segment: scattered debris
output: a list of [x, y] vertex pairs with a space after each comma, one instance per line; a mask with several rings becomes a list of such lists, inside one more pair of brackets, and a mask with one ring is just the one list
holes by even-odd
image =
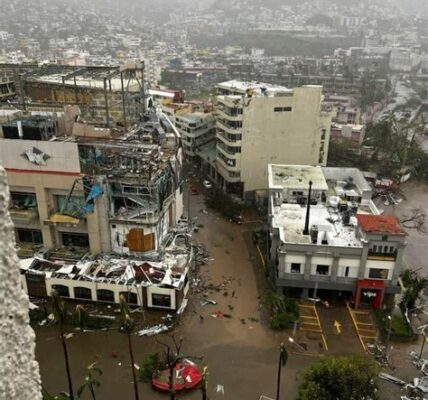
[[169, 327], [163, 324], [159, 324], [152, 327], [148, 328], [138, 331], [138, 336], [152, 336], [166, 331], [170, 328]]
[[217, 384], [214, 391], [216, 393], [221, 393], [224, 397], [225, 392], [224, 394], [224, 386], [220, 384]]
[[203, 307], [209, 304], [215, 305], [218, 303], [214, 300], [210, 299], [204, 299], [206, 300], [201, 300], [200, 303], [202, 307]]
[[379, 373], [379, 378], [385, 380], [389, 381], [396, 384], [403, 386], [407, 383], [406, 382], [392, 375], [382, 372]]
[[69, 339], [73, 337], [74, 335], [74, 333], [68, 333], [64, 335], [65, 340], [66, 339]]
[[185, 297], [182, 301], [182, 302], [179, 308], [176, 313], [179, 315], [182, 314], [187, 306], [188, 302], [188, 299], [186, 298]]

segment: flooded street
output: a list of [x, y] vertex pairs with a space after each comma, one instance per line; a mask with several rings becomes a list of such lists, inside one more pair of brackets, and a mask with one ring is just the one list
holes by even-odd
[[[196, 240], [205, 244], [213, 260], [201, 268], [202, 281], [216, 285], [225, 283], [224, 290], [206, 293], [219, 304], [202, 307], [199, 302], [203, 292], [193, 295], [179, 326], [175, 329], [176, 335], [184, 337], [183, 355], [204, 356], [204, 363], [209, 367], [208, 390], [209, 398], [242, 399], [258, 399], [262, 393], [274, 398], [275, 389], [278, 345], [282, 341], [287, 341], [288, 332], [274, 332], [260, 323], [260, 296], [264, 289], [263, 268], [258, 254], [251, 241], [251, 226], [232, 224], [210, 212], [206, 214], [200, 211], [205, 208], [202, 196], [191, 196], [191, 215], [197, 217], [195, 222], [203, 226], [194, 236]], [[106, 332], [77, 333], [67, 340], [75, 388], [81, 383], [86, 366], [96, 360], [104, 375], [100, 378], [101, 386], [97, 391], [99, 399], [133, 399], [126, 336], [114, 330]], [[37, 358], [40, 364], [43, 384], [51, 392], [56, 393], [67, 388], [62, 350], [57, 335], [57, 326], [46, 328], [37, 328]], [[297, 393], [296, 377], [297, 372], [313, 361], [313, 357], [291, 354], [283, 372], [282, 391], [285, 399], [294, 399]], [[147, 354], [158, 349], [155, 338], [144, 338], [133, 336], [136, 361], [140, 364]], [[139, 382], [139, 389], [142, 399], [166, 399], [168, 395], [151, 390], [150, 384]], [[200, 399], [202, 394], [198, 391], [178, 395], [179, 399]], [[232, 318], [213, 318], [209, 314], [216, 311], [230, 314]], [[225, 396], [213, 392], [217, 384], [224, 385]]]

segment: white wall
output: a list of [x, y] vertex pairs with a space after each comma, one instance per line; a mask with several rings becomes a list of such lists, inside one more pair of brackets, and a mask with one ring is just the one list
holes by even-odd
[[[80, 167], [77, 143], [63, 142], [35, 141], [29, 140], [7, 139], [2, 139], [0, 146], [0, 164], [7, 169], [15, 169], [37, 171], [53, 171], [73, 173], [81, 173]], [[21, 154], [34, 147], [51, 157], [45, 161], [46, 165], [37, 165], [31, 162]]]

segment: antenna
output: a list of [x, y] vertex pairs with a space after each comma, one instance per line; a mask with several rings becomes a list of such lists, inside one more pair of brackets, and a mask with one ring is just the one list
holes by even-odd
[[307, 202], [307, 206], [305, 223], [305, 227], [303, 233], [305, 235], [309, 235], [309, 228], [310, 210], [311, 197], [312, 185], [312, 181], [309, 181], [309, 188]]

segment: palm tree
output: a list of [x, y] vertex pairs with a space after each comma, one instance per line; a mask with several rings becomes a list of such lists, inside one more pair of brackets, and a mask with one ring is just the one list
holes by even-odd
[[53, 290], [51, 293], [52, 305], [52, 310], [58, 322], [60, 333], [60, 339], [62, 344], [64, 356], [67, 377], [68, 381], [69, 391], [69, 396], [71, 400], [74, 400], [73, 386], [72, 381], [69, 363], [69, 359], [68, 354], [67, 347], [64, 334], [64, 325], [66, 314], [65, 304], [59, 295], [57, 291]]
[[133, 379], [134, 393], [135, 400], [139, 400], [137, 381], [134, 363], [134, 356], [131, 338], [131, 335], [134, 329], [135, 324], [130, 314], [130, 310], [127, 302], [124, 296], [120, 294], [120, 304], [121, 326], [122, 330], [126, 333], [128, 340], [128, 348], [131, 361], [131, 367]]
[[284, 343], [281, 343], [279, 349], [279, 359], [278, 366], [277, 379], [277, 383], [276, 400], [280, 400], [280, 390], [281, 372], [281, 368], [286, 364], [288, 357], [288, 353], [285, 347]]
[[93, 377], [93, 372], [97, 373], [100, 377], [102, 374], [102, 370], [97, 367], [95, 362], [87, 367], [87, 374], [86, 374], [84, 382], [77, 392], [77, 397], [80, 398], [85, 388], [88, 388], [91, 394], [93, 400], [96, 400], [95, 392], [94, 387], [98, 387], [100, 386], [100, 382]]
[[203, 370], [201, 385], [202, 399], [203, 400], [208, 400], [207, 391], [208, 373], [208, 368], [206, 365]]

